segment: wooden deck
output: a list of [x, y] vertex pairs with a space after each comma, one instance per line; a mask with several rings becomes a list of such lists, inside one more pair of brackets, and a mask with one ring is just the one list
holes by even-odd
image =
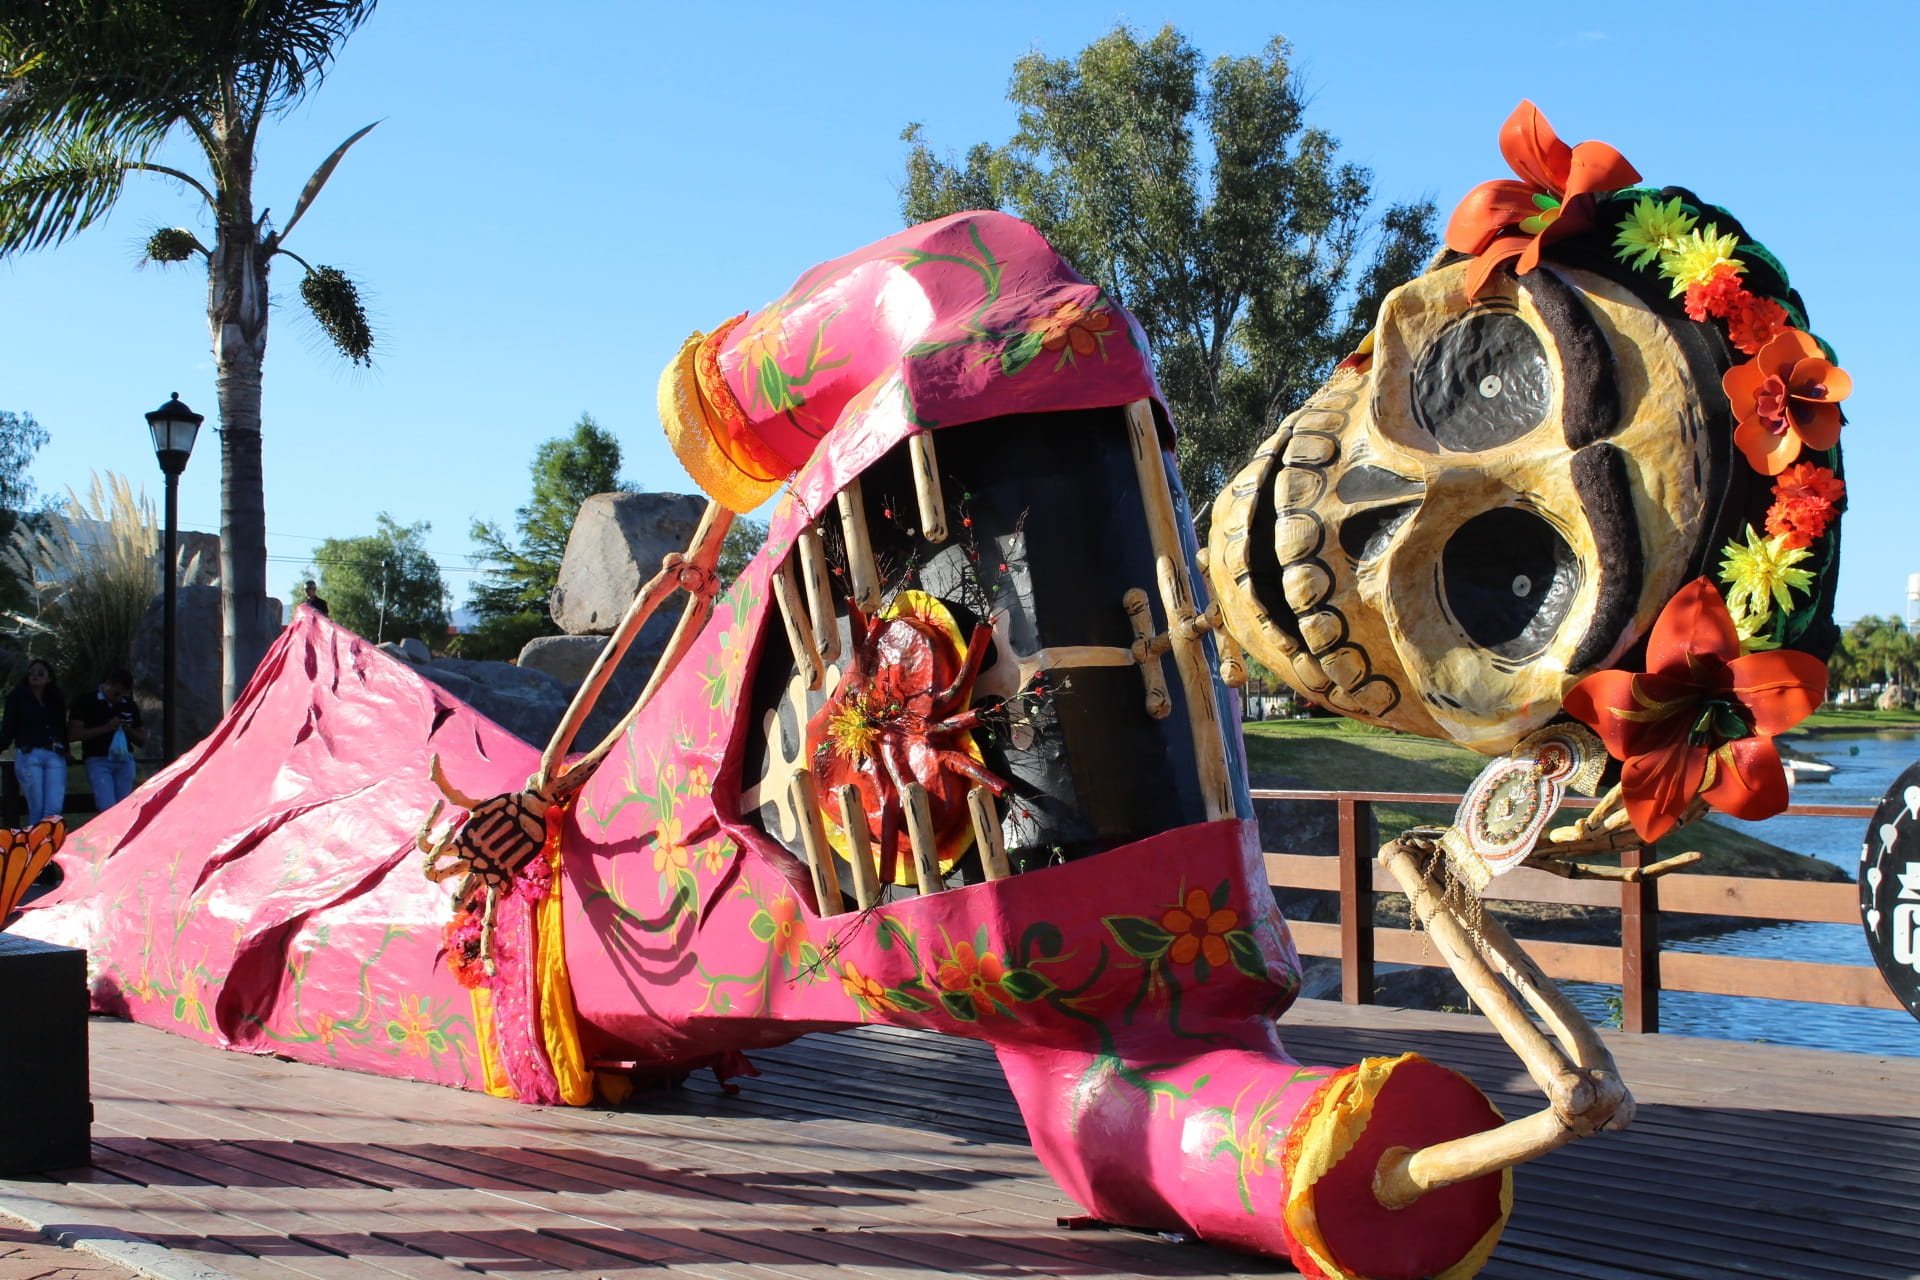
[[[260, 1280], [431, 1280], [459, 1275], [746, 1276], [1291, 1276], [1287, 1266], [1127, 1231], [1061, 1230], [1055, 1219], [1076, 1213], [1041, 1171], [992, 1055], [978, 1045], [883, 1028], [815, 1038], [753, 1056], [764, 1074], [730, 1097], [704, 1078], [617, 1110], [535, 1109], [454, 1091], [216, 1051], [145, 1027], [97, 1019], [92, 1026], [95, 1168], [47, 1179], [0, 1181], [0, 1194], [49, 1202], [63, 1217], [144, 1235], [189, 1262]], [[1613, 1035], [1614, 1050], [1642, 1105], [1634, 1130], [1574, 1145], [1517, 1172], [1513, 1223], [1483, 1276], [1503, 1280], [1689, 1280], [1742, 1275], [1820, 1280], [1913, 1280], [1920, 1275], [1920, 1061], [1658, 1036]], [[1539, 1102], [1511, 1057], [1479, 1018], [1305, 1002], [1285, 1022], [1290, 1048], [1305, 1061], [1343, 1063], [1365, 1054], [1416, 1048], [1475, 1077], [1510, 1114]]]

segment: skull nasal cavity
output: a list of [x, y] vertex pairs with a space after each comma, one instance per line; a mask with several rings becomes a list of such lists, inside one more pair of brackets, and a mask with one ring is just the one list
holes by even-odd
[[1549, 645], [1570, 613], [1582, 579], [1578, 562], [1567, 542], [1540, 516], [1523, 508], [1499, 508], [1472, 518], [1452, 535], [1443, 551], [1441, 580], [1447, 609], [1473, 642], [1504, 658], [1519, 660], [1535, 656]]
[[1545, 420], [1553, 406], [1552, 374], [1544, 346], [1529, 324], [1512, 311], [1484, 309], [1468, 314], [1449, 326], [1423, 351], [1413, 377], [1412, 402], [1418, 420], [1444, 450], [1475, 453], [1519, 439]]

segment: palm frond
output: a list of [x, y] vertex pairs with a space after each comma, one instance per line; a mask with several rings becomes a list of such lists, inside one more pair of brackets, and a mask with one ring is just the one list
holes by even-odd
[[329, 70], [339, 45], [373, 14], [376, 0], [224, 0], [206, 7], [220, 12], [226, 26], [217, 44], [219, 61], [236, 69], [241, 92], [250, 94], [265, 115], [299, 101]]
[[62, 242], [104, 216], [113, 206], [134, 163], [127, 158], [108, 151], [91, 149], [82, 144], [69, 144], [46, 156], [24, 156], [0, 169], [0, 258], [24, 250], [35, 250]]

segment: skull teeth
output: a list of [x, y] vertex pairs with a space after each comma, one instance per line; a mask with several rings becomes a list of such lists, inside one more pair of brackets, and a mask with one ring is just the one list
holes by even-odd
[[1322, 525], [1316, 517], [1305, 513], [1292, 513], [1281, 518], [1275, 538], [1276, 551], [1281, 564], [1291, 564], [1308, 559], [1318, 553], [1324, 540]]
[[1332, 585], [1330, 573], [1316, 561], [1289, 564], [1283, 571], [1283, 590], [1289, 604], [1299, 613], [1304, 615], [1317, 609], [1330, 593]]

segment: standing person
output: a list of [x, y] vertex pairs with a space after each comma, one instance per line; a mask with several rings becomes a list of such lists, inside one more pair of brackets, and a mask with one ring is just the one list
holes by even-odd
[[132, 675], [121, 667], [110, 673], [97, 692], [77, 701], [71, 713], [69, 736], [81, 744], [82, 756], [98, 810], [103, 812], [127, 797], [133, 788], [135, 764], [132, 748], [145, 745], [147, 735], [139, 707], [131, 696]]
[[322, 615], [329, 616], [330, 612], [327, 602], [317, 594], [317, 587], [314, 580], [308, 578], [304, 585], [304, 603]]
[[36, 658], [29, 664], [25, 678], [9, 693], [0, 723], [0, 750], [9, 745], [15, 746], [15, 769], [27, 807], [27, 826], [64, 809], [69, 754], [67, 709], [51, 665]]

